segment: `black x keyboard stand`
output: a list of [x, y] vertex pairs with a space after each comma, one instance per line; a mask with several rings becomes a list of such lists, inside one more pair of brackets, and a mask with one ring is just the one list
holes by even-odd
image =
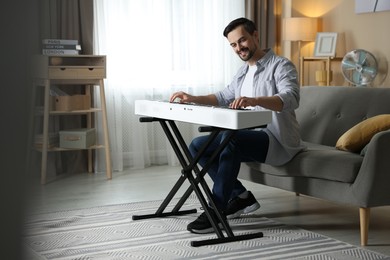
[[[159, 122], [175, 153], [181, 165], [182, 169], [180, 177], [167, 196], [154, 214], [138, 215], [133, 215], [131, 219], [135, 220], [173, 216], [177, 216], [187, 214], [196, 213], [197, 209], [185, 210], [180, 210], [183, 205], [190, 195], [194, 191], [210, 222], [218, 238], [195, 241], [191, 241], [191, 246], [197, 247], [201, 246], [245, 240], [263, 237], [263, 233], [259, 232], [251, 234], [235, 235], [232, 230], [227, 221], [219, 210], [214, 210], [218, 220], [210, 213], [209, 206], [215, 209], [217, 209], [210, 190], [204, 178], [207, 171], [211, 166], [213, 161], [218, 157], [221, 152], [226, 146], [237, 131], [214, 127], [199, 127], [199, 132], [210, 132], [207, 142], [193, 158], [177, 126], [173, 120], [169, 120], [152, 117], [141, 117], [139, 122]], [[221, 145], [214, 152], [208, 161], [200, 171], [198, 166], [198, 162], [206, 150], [218, 135], [222, 131], [228, 131], [228, 135], [223, 141]], [[190, 182], [190, 186], [185, 192], [170, 212], [165, 212], [165, 210], [186, 179]], [[218, 226], [219, 221], [222, 225], [222, 229]], [[206, 199], [203, 193], [206, 195]]]

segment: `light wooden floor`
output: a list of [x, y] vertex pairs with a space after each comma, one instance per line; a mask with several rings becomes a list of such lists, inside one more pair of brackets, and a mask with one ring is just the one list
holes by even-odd
[[[181, 170], [177, 167], [161, 166], [154, 166], [143, 170], [131, 170], [113, 173], [113, 179], [107, 181], [104, 174], [77, 174], [69, 175], [44, 185], [39, 185], [39, 177], [34, 178], [29, 197], [29, 206], [28, 210], [30, 214], [114, 204], [163, 199], [167, 194], [179, 176]], [[357, 208], [332, 203], [304, 196], [297, 196], [293, 193], [244, 181], [244, 185], [254, 193], [255, 197], [259, 200], [261, 207], [256, 213], [277, 221], [322, 234], [357, 246], [360, 246], [359, 227], [359, 216]], [[385, 254], [390, 256], [390, 206], [372, 209], [369, 237], [367, 249]]]

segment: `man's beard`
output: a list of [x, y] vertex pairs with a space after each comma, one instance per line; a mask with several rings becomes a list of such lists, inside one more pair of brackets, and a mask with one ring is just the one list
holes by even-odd
[[246, 52], [249, 54], [245, 57], [242, 57], [239, 53], [238, 56], [239, 56], [241, 60], [246, 61], [250, 60], [253, 56], [256, 50], [257, 49], [253, 50], [248, 49], [250, 48], [244, 48], [246, 49], [241, 50]]

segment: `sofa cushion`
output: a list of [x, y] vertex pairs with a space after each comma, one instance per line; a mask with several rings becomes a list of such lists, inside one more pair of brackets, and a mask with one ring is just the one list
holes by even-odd
[[379, 132], [385, 130], [390, 129], [390, 114], [383, 114], [385, 115], [380, 115], [369, 118], [359, 123], [344, 133], [338, 140], [336, 144], [336, 148], [340, 150], [348, 151], [353, 152], [360, 152], [369, 142], [374, 135]]
[[251, 162], [247, 164], [253, 169], [270, 174], [282, 176], [309, 177], [349, 183], [353, 183], [358, 173], [363, 160], [363, 157], [357, 154], [339, 150], [333, 147], [304, 142], [307, 147], [307, 149], [297, 154], [291, 161], [284, 165], [280, 166], [273, 166], [262, 163]]
[[390, 96], [390, 92], [388, 87], [384, 88], [378, 87], [373, 88], [365, 87], [358, 87], [334, 86], [327, 88], [316, 86], [305, 86], [300, 89], [300, 104], [296, 112], [297, 119], [300, 125], [300, 131], [302, 140], [325, 145], [335, 146], [338, 139], [350, 128], [368, 118], [382, 114], [390, 114], [390, 108], [389, 104]]

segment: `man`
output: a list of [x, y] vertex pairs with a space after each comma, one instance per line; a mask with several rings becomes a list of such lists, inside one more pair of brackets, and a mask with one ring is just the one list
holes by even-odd
[[[265, 129], [245, 130], [237, 131], [233, 138], [222, 152], [219, 157], [213, 164], [208, 173], [214, 183], [212, 188], [213, 198], [218, 209], [229, 218], [239, 217], [242, 213], [250, 213], [261, 207], [251, 192], [247, 190], [237, 178], [241, 162], [257, 161], [273, 165], [281, 165], [289, 161], [296, 153], [302, 149], [298, 125], [294, 110], [299, 106], [299, 90], [297, 78], [297, 72], [293, 64], [285, 58], [276, 56], [271, 49], [260, 49], [258, 33], [253, 22], [245, 18], [239, 18], [229, 23], [223, 33], [234, 51], [245, 63], [239, 70], [230, 85], [220, 91], [213, 94], [202, 96], [194, 96], [181, 91], [171, 95], [170, 102], [178, 100], [182, 103], [190, 102], [218, 106], [229, 106], [234, 109], [251, 107], [253, 109], [267, 109], [272, 110], [272, 121]], [[187, 229], [194, 233], [206, 233], [214, 231], [206, 214], [202, 213], [196, 220], [188, 225]], [[199, 162], [203, 166], [207, 159], [225, 137], [223, 131], [214, 142]], [[201, 136], [194, 139], [190, 145], [190, 151], [194, 156], [208, 137]]]

